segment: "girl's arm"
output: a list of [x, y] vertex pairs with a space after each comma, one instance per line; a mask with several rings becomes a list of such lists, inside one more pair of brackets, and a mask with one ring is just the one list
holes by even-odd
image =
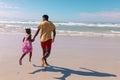
[[33, 42], [32, 35], [29, 35], [27, 39], [28, 40]]
[[24, 36], [23, 41], [24, 43], [25, 38]]
[[32, 37], [32, 35], [30, 35], [30, 39], [29, 40], [33, 42]]
[[32, 36], [30, 34], [27, 38], [27, 40], [32, 41]]

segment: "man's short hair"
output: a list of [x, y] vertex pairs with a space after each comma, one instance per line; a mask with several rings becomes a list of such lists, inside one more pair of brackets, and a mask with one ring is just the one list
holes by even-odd
[[50, 19], [49, 18], [49, 17], [50, 16], [46, 15], [41, 16], [46, 20]]

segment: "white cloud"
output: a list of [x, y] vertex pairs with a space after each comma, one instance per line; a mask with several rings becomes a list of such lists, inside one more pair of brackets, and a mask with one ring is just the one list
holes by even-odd
[[33, 14], [29, 14], [24, 12], [18, 11], [14, 11], [10, 10], [12, 11], [0, 11], [0, 20], [35, 20], [39, 17], [35, 17], [38, 15]]
[[79, 14], [80, 20], [86, 21], [90, 21], [99, 22], [97, 21], [104, 22], [120, 22], [120, 12], [97, 12], [95, 13], [81, 13]]
[[17, 9], [19, 7], [14, 6], [1, 2], [0, 3], [0, 8], [5, 9]]
[[17, 18], [19, 14], [18, 12], [14, 11], [0, 11], [0, 19], [8, 19]]

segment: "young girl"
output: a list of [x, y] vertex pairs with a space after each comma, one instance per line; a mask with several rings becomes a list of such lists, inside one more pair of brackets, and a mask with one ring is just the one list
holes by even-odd
[[26, 30], [26, 35], [23, 39], [22, 51], [23, 53], [19, 61], [19, 64], [22, 65], [22, 61], [23, 57], [27, 54], [29, 54], [29, 62], [31, 62], [32, 52], [32, 44], [31, 33], [31, 29], [29, 28], [24, 29]]

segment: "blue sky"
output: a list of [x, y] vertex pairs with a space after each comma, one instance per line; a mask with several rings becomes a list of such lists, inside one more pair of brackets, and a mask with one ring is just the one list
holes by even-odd
[[0, 0], [0, 20], [41, 20], [41, 16], [44, 14], [48, 14], [49, 15], [51, 20], [54, 21], [66, 21], [73, 22], [77, 21], [88, 22], [120, 22], [120, 0]]

